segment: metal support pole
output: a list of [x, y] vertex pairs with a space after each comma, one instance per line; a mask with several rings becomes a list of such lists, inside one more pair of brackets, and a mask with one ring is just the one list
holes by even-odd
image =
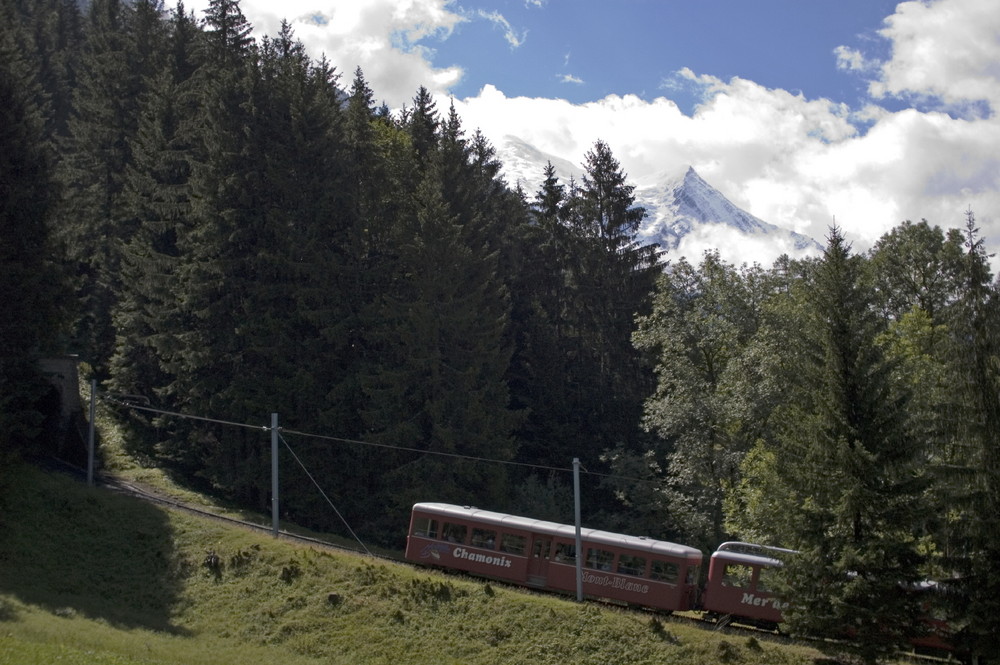
[[575, 517], [575, 537], [576, 559], [576, 580], [577, 600], [583, 602], [583, 578], [582, 574], [583, 560], [581, 524], [581, 513], [580, 484], [579, 471], [580, 463], [578, 458], [573, 458], [574, 491]]
[[97, 384], [96, 379], [92, 379], [90, 383], [90, 395], [89, 414], [88, 437], [87, 476], [87, 485], [93, 487], [94, 485], [95, 442], [95, 420], [96, 416]]
[[278, 413], [271, 413], [271, 445], [272, 467], [272, 527], [273, 535], [276, 539], [279, 534], [279, 486], [278, 463], [278, 439], [279, 435], [278, 426]]

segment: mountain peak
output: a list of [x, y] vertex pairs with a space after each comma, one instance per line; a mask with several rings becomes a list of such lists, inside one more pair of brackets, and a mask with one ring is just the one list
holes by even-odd
[[703, 179], [692, 166], [688, 166], [681, 177], [662, 178], [658, 183], [636, 188], [636, 201], [647, 209], [647, 219], [640, 232], [645, 240], [658, 243], [671, 254], [681, 250], [685, 239], [694, 234], [700, 239], [698, 245], [703, 251], [711, 245], [707, 236], [724, 232], [730, 237], [728, 244], [733, 242], [732, 231], [747, 239], [772, 241], [791, 252], [804, 253], [821, 249], [820, 245], [812, 239], [770, 224], [739, 208]]
[[[628, 177], [635, 186], [636, 205], [646, 208], [647, 215], [639, 231], [640, 241], [659, 244], [670, 255], [685, 255], [697, 259], [706, 250], [718, 250], [725, 259], [735, 263], [772, 261], [783, 253], [798, 256], [822, 251], [822, 246], [813, 239], [766, 222], [739, 208], [705, 180], [690, 164]], [[497, 148], [498, 155], [504, 166], [504, 175], [511, 186], [520, 185], [530, 198], [540, 188], [546, 163], [552, 163], [561, 182], [566, 185], [572, 179], [581, 182], [584, 169], [569, 161], [544, 152], [519, 137], [509, 135], [504, 137]]]

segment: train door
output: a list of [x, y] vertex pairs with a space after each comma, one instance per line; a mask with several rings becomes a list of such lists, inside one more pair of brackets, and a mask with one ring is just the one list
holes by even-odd
[[548, 565], [550, 559], [552, 542], [549, 536], [534, 535], [532, 540], [530, 561], [528, 563], [528, 584], [535, 586], [545, 586], [546, 582]]

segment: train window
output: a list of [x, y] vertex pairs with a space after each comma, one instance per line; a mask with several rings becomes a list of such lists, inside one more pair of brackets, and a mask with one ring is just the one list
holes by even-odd
[[575, 545], [564, 543], [556, 543], [555, 554], [555, 561], [562, 563], [574, 563], [576, 559], [576, 554]]
[[643, 557], [621, 554], [619, 558], [618, 568], [617, 572], [621, 574], [637, 576], [644, 576], [646, 568], [646, 559]]
[[437, 520], [429, 519], [431, 518], [418, 516], [414, 518], [413, 525], [413, 535], [418, 536], [432, 538], [436, 538], [437, 536], [438, 525]]
[[503, 552], [518, 555], [523, 555], [526, 547], [526, 538], [523, 536], [504, 533], [501, 537], [501, 543], [500, 550]]
[[450, 542], [457, 543], [465, 543], [467, 532], [467, 526], [465, 525], [448, 523], [447, 522], [443, 524], [442, 533], [442, 538]]
[[749, 588], [753, 570], [751, 566], [730, 563], [725, 566], [722, 583], [725, 586], [743, 588]]
[[659, 560], [652, 560], [651, 571], [650, 577], [654, 580], [670, 583], [676, 583], [678, 578], [678, 567], [675, 563]]
[[494, 550], [496, 541], [496, 531], [478, 528], [473, 528], [472, 533], [471, 546]]
[[551, 541], [545, 540], [535, 540], [533, 546], [533, 558], [541, 558], [548, 559], [550, 554], [551, 545]]
[[775, 590], [775, 585], [773, 581], [778, 572], [777, 569], [770, 567], [760, 567], [758, 575], [757, 590], [763, 592], [771, 592]]
[[612, 563], [614, 559], [614, 553], [610, 551], [588, 548], [585, 563], [586, 567], [606, 571], [612, 570]]

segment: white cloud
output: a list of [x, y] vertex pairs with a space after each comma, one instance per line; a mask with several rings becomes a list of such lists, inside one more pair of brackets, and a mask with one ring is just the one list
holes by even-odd
[[563, 83], [568, 83], [575, 84], [579, 85], [584, 83], [583, 79], [580, 78], [571, 74], [564, 74], [559, 77], [559, 80]]
[[857, 72], [869, 70], [877, 65], [866, 60], [864, 56], [860, 51], [842, 45], [834, 48], [834, 52], [838, 69]]
[[[431, 61], [432, 51], [428, 44], [448, 37], [458, 25], [468, 20], [452, 0], [288, 0], [278, 3], [271, 0], [242, 0], [241, 9], [254, 28], [255, 36], [276, 35], [282, 20], [288, 20], [297, 38], [303, 42], [311, 56], [317, 58], [324, 54], [345, 78], [348, 86], [355, 69], [360, 66], [378, 101], [384, 100], [393, 108], [410, 102], [421, 84], [433, 92], [447, 92], [463, 77], [463, 69], [458, 65], [435, 67]], [[184, 6], [200, 17], [208, 5], [208, 0], [188, 0]]]
[[498, 12], [488, 12], [481, 10], [476, 15], [491, 22], [498, 27], [504, 32], [505, 38], [512, 49], [519, 48], [524, 42], [527, 36], [527, 31], [522, 31], [519, 35], [514, 29], [504, 16]]
[[938, 0], [934, 2], [914, 1], [899, 3], [893, 15], [887, 18], [880, 34], [892, 43], [892, 57], [882, 65], [879, 79], [872, 83], [870, 90], [875, 97], [886, 95], [928, 97], [938, 98], [948, 105], [963, 105], [969, 102], [986, 101], [994, 113], [1000, 110], [1000, 11], [995, 2], [979, 0]]
[[[925, 219], [944, 227], [962, 226], [964, 210], [972, 206], [990, 245], [1000, 244], [1000, 124], [995, 119], [959, 120], [942, 113], [922, 113], [912, 109], [896, 112], [867, 110], [866, 116], [874, 123], [863, 135], [851, 123], [849, 108], [823, 100], [813, 100], [737, 78], [728, 82], [690, 75], [704, 86], [707, 96], [691, 117], [682, 113], [674, 102], [662, 97], [648, 102], [633, 96], [613, 96], [580, 106], [553, 99], [508, 98], [489, 85], [478, 96], [459, 101], [458, 110], [467, 126], [481, 128], [496, 144], [513, 134], [543, 151], [579, 164], [596, 139], [606, 140], [632, 181], [650, 183], [661, 173], [673, 173], [688, 163], [736, 204], [764, 220], [823, 241], [835, 219], [859, 251], [869, 248], [881, 235], [905, 219]], [[770, 250], [744, 243], [738, 255], [766, 263]], [[705, 239], [691, 238], [682, 250], [697, 257]]]
[[[767, 221], [823, 240], [835, 220], [860, 252], [904, 219], [925, 219], [946, 228], [963, 226], [965, 209], [972, 207], [992, 252], [1000, 248], [1000, 104], [1000, 13], [980, 0], [942, 0], [901, 3], [880, 34], [891, 44], [891, 57], [883, 62], [869, 61], [862, 52], [843, 47], [836, 50], [837, 67], [878, 78], [871, 85], [874, 94], [940, 100], [935, 111], [908, 109], [894, 111], [872, 104], [858, 110], [736, 78], [727, 81], [683, 69], [663, 83], [666, 90], [682, 87], [700, 90], [702, 101], [689, 117], [665, 97], [647, 101], [631, 96], [612, 96], [580, 106], [552, 99], [508, 98], [489, 85], [477, 97], [463, 100], [458, 111], [469, 126], [480, 127], [495, 143], [512, 134], [548, 153], [579, 164], [596, 139], [606, 140], [632, 181], [647, 183], [688, 163], [738, 206]], [[707, 239], [691, 237], [681, 250], [697, 259]], [[766, 258], [768, 249], [745, 245], [740, 251], [749, 261]], [[962, 113], [970, 101], [990, 104], [993, 113]]]
[[756, 263], [768, 268], [782, 255], [798, 257], [804, 253], [795, 247], [793, 240], [786, 238], [777, 238], [767, 235], [747, 237], [736, 230], [716, 227], [704, 227], [694, 230], [683, 238], [676, 250], [672, 250], [667, 258], [686, 257], [690, 263], [698, 265], [706, 252], [717, 250], [724, 259], [734, 262], [751, 264]]

